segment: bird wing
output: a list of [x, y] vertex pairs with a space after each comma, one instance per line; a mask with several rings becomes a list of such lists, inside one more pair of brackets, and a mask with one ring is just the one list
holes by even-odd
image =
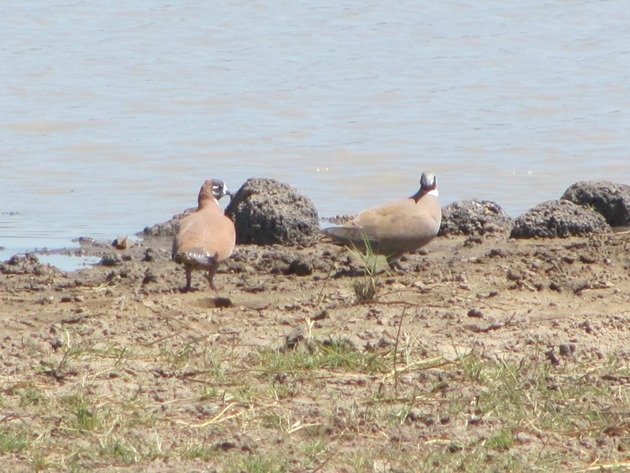
[[229, 257], [234, 249], [235, 239], [235, 230], [232, 221], [221, 213], [215, 212], [208, 212], [201, 210], [182, 219], [179, 231], [173, 242], [173, 255], [189, 252], [202, 254], [215, 257], [217, 261], [221, 261]]
[[439, 202], [431, 196], [424, 196], [419, 202], [411, 198], [395, 201], [363, 211], [352, 220], [341, 226], [324, 229], [324, 233], [343, 244], [363, 249], [367, 240], [371, 247], [382, 254], [393, 254], [410, 251], [420, 247], [427, 243], [437, 234], [441, 214]]

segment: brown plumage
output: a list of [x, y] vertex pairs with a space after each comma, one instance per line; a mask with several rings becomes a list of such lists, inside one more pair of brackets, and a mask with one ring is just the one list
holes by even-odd
[[179, 225], [179, 231], [173, 240], [172, 257], [175, 262], [183, 265], [186, 273], [186, 291], [191, 289], [192, 270], [206, 270], [209, 286], [216, 291], [213, 279], [220, 262], [225, 260], [232, 254], [235, 244], [235, 228], [233, 223], [223, 212], [217, 201], [226, 194], [231, 195], [222, 181], [214, 179], [205, 181], [200, 190], [198, 197], [198, 208], [195, 212], [182, 219]]
[[421, 182], [421, 187], [415, 194], [408, 198], [392, 202], [363, 211], [353, 219], [341, 226], [327, 228], [322, 231], [336, 242], [347, 246], [365, 250], [366, 242], [374, 253], [386, 256], [391, 266], [404, 254], [414, 251], [429, 243], [438, 233], [441, 222], [441, 208], [438, 198], [438, 193], [436, 179], [434, 175], [422, 173]]

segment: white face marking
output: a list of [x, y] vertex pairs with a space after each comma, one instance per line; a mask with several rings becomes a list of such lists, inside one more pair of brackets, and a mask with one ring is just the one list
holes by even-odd
[[437, 188], [435, 188], [428, 192], [427, 191], [427, 195], [433, 195], [431, 196], [437, 197], [439, 196], [439, 192]]
[[217, 184], [213, 185], [213, 196], [215, 197], [215, 201], [226, 195], [226, 193], [227, 189], [225, 185], [224, 185]]

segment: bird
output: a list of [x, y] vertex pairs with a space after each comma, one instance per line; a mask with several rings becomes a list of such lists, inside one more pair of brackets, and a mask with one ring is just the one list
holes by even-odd
[[438, 198], [439, 194], [435, 175], [422, 172], [419, 190], [411, 196], [362, 211], [355, 217], [341, 226], [325, 228], [321, 231], [336, 243], [365, 251], [367, 246], [375, 254], [384, 255], [391, 268], [400, 269], [398, 260], [402, 255], [416, 250], [428, 244], [438, 233], [441, 222], [441, 207]]
[[223, 181], [216, 179], [209, 179], [204, 182], [198, 194], [198, 210], [180, 220], [179, 230], [173, 240], [172, 253], [172, 258], [175, 262], [184, 266], [186, 277], [185, 291], [191, 290], [192, 270], [206, 270], [209, 287], [218, 292], [214, 283], [214, 276], [220, 263], [228, 258], [234, 250], [236, 233], [234, 223], [225, 215], [218, 202], [224, 195], [232, 196]]

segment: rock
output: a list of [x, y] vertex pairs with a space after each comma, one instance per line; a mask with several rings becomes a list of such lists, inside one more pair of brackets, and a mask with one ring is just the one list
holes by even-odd
[[63, 346], [63, 342], [61, 338], [59, 337], [53, 337], [49, 342], [52, 349], [55, 350], [56, 350], [62, 347]]
[[560, 355], [564, 357], [568, 357], [572, 356], [575, 351], [576, 347], [576, 345], [572, 343], [568, 344], [561, 344], [559, 347], [559, 351]]
[[115, 254], [107, 254], [102, 257], [98, 264], [108, 267], [113, 267], [122, 264], [122, 259], [119, 255]]
[[142, 281], [142, 285], [145, 285], [150, 283], [154, 283], [158, 281], [158, 278], [154, 271], [150, 268], [147, 268], [144, 274], [143, 280]]
[[500, 248], [494, 248], [490, 250], [490, 252], [486, 255], [489, 257], [496, 257], [505, 258], [509, 256], [508, 252]]
[[313, 274], [313, 267], [309, 262], [302, 258], [296, 258], [289, 264], [288, 268], [284, 271], [286, 275], [294, 274], [298, 276], [307, 276]]
[[555, 353], [553, 348], [551, 348], [551, 349], [545, 352], [544, 354], [549, 361], [550, 361], [552, 365], [557, 366], [560, 364], [560, 360], [556, 354]]
[[0, 273], [5, 274], [32, 274], [37, 276], [58, 274], [61, 272], [53, 267], [40, 263], [36, 255], [27, 252], [25, 255], [14, 255], [5, 262], [0, 264]]
[[224, 297], [217, 297], [214, 299], [214, 303], [215, 307], [220, 308], [225, 308], [232, 307], [233, 305], [232, 301], [230, 298]]
[[130, 245], [130, 243], [127, 236], [120, 236], [118, 237], [112, 241], [111, 246], [119, 250], [123, 250], [127, 249]]
[[592, 234], [610, 232], [610, 227], [601, 214], [589, 208], [581, 206], [566, 200], [544, 202], [534, 207], [516, 219], [510, 234], [510, 238], [533, 238], [538, 237], [547, 238], [577, 236], [584, 236]]
[[285, 342], [282, 348], [283, 350], [295, 348], [297, 344], [305, 340], [304, 334], [301, 328], [295, 327], [285, 338]]
[[320, 234], [318, 213], [310, 199], [298, 193], [288, 185], [272, 179], [258, 178], [251, 178], [245, 182], [235, 195], [226, 209], [226, 215], [233, 220], [235, 224], [238, 244], [246, 244], [251, 243], [260, 245], [279, 244], [290, 246], [309, 246], [315, 243]]
[[451, 203], [442, 209], [442, 220], [440, 229], [438, 235], [480, 235], [499, 232], [508, 229], [511, 222], [511, 218], [507, 214], [499, 205], [491, 201], [464, 200]]
[[142, 261], [147, 262], [154, 262], [156, 259], [156, 254], [155, 250], [151, 248], [147, 248], [144, 253], [144, 255]]
[[187, 209], [183, 212], [172, 217], [169, 221], [156, 224], [150, 227], [145, 227], [142, 232], [138, 233], [137, 236], [148, 237], [174, 237], [178, 230], [179, 221], [184, 217], [196, 211], [196, 207]]
[[581, 181], [570, 186], [564, 193], [561, 198], [583, 206], [591, 207], [602, 215], [610, 226], [626, 226], [630, 225], [630, 186], [623, 184], [618, 184], [607, 181]]
[[476, 318], [483, 318], [483, 314], [480, 310], [476, 309], [471, 309], [467, 312], [467, 316], [469, 317]]

